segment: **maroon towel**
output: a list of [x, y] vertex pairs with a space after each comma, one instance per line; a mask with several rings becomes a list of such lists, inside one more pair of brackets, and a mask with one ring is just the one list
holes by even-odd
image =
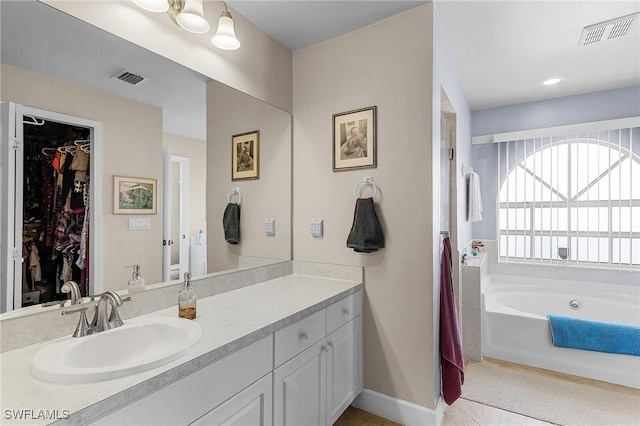
[[454, 294], [452, 284], [452, 276], [451, 269], [452, 265], [450, 240], [447, 236], [443, 242], [444, 247], [441, 260], [440, 317], [440, 340], [442, 380], [442, 394], [445, 402], [450, 405], [461, 396], [464, 379], [462, 347], [460, 338]]

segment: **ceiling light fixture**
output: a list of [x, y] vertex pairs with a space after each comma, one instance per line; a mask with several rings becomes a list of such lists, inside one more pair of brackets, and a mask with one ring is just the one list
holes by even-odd
[[226, 9], [221, 14], [218, 24], [218, 28], [216, 34], [212, 37], [211, 42], [214, 46], [224, 50], [237, 50], [241, 45], [240, 41], [237, 39], [234, 28], [234, 22], [231, 15], [228, 10], [225, 1], [221, 0]]
[[541, 81], [540, 82], [541, 85], [545, 86], [549, 86], [557, 84], [565, 80], [565, 76], [556, 76], [552, 77], [546, 78]]
[[[205, 33], [209, 31], [210, 26], [204, 15], [204, 0], [131, 0], [138, 6], [143, 9], [151, 12], [162, 13], [167, 12], [173, 21], [182, 28], [189, 32], [198, 33]], [[224, 6], [224, 10], [220, 17], [217, 31], [211, 40], [212, 44], [217, 47], [224, 50], [235, 50], [239, 48], [241, 44], [235, 34], [234, 23], [225, 2], [221, 0]]]
[[206, 33], [210, 28], [208, 21], [205, 19], [203, 10], [204, 6], [203, 0], [170, 0], [171, 6], [169, 9], [169, 14], [179, 26], [188, 31], [194, 33]]
[[152, 12], [158, 13], [167, 12], [169, 9], [169, 2], [166, 0], [132, 0], [137, 6], [145, 10]]

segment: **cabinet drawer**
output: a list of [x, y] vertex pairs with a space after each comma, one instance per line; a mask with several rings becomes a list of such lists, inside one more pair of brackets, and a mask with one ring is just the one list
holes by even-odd
[[119, 409], [95, 421], [92, 425], [134, 425], [138, 426], [181, 425], [189, 424], [271, 371], [272, 367], [272, 338], [270, 336], [237, 351], [158, 390]]
[[327, 334], [331, 333], [354, 318], [362, 313], [362, 291], [358, 291], [358, 292], [331, 305], [327, 309]]
[[280, 330], [275, 332], [275, 355], [274, 359], [276, 367], [280, 365], [325, 337], [325, 321], [326, 313], [323, 309]]

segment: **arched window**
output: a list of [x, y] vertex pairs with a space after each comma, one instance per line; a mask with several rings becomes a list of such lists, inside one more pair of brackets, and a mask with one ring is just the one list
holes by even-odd
[[503, 172], [498, 197], [499, 252], [502, 261], [524, 261], [546, 263], [566, 263], [585, 266], [630, 267], [634, 270], [640, 266], [640, 164], [638, 154], [640, 143], [637, 139], [639, 129], [625, 129], [581, 136], [558, 138], [543, 138], [500, 144], [499, 164]]

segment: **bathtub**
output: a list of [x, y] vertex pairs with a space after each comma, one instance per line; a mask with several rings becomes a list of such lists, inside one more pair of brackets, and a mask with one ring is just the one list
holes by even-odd
[[[640, 356], [605, 353], [557, 347], [553, 345], [547, 314], [557, 314], [598, 321], [640, 325], [640, 286], [630, 286], [497, 275], [490, 275], [482, 282], [482, 356], [589, 378], [640, 389]], [[570, 304], [574, 300], [580, 304], [580, 309], [572, 309]]]

